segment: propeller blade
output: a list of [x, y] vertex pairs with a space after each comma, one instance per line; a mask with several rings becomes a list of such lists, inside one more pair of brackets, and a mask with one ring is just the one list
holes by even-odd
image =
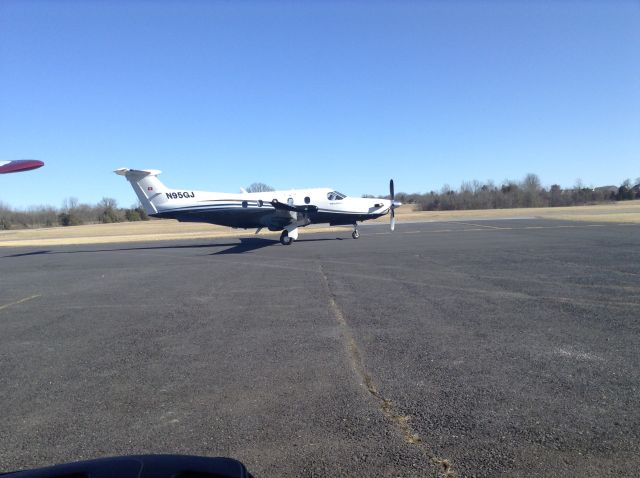
[[[392, 232], [394, 231], [395, 227], [395, 208], [394, 203], [392, 198], [392, 200], [390, 210], [390, 228]], [[390, 184], [391, 186], [391, 190], [393, 190], [393, 182], [392, 180]]]
[[389, 185], [390, 195], [390, 210], [389, 208], [390, 215], [390, 227], [391, 231], [394, 231], [395, 227], [395, 196], [394, 183], [393, 179], [390, 179]]

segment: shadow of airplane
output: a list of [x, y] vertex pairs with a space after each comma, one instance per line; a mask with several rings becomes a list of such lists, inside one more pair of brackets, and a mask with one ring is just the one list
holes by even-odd
[[167, 249], [177, 249], [204, 248], [215, 247], [234, 246], [238, 243], [232, 243], [205, 244], [189, 245], [156, 246], [138, 247], [128, 247], [104, 249], [78, 250], [63, 250], [55, 251], [47, 250], [1, 256], [4, 258], [9, 258], [36, 255], [41, 255], [45, 254], [49, 255], [66, 254], [74, 254], [95, 253], [121, 251], [127, 251]]
[[[67, 251], [63, 250], [57, 251], [45, 250], [14, 254], [3, 256], [1, 258], [11, 258], [27, 256], [40, 255], [73, 254], [94, 253], [124, 251], [137, 251], [152, 250], [175, 249], [194, 249], [213, 248], [228, 247], [227, 249], [209, 254], [212, 255], [235, 254], [241, 254], [246, 253], [269, 246], [279, 244], [279, 240], [253, 237], [239, 238], [240, 242], [234, 242], [203, 244], [177, 245], [167, 245], [136, 247], [130, 247], [103, 249], [79, 250]], [[342, 238], [327, 238], [301, 239], [294, 242], [298, 243], [341, 240]]]
[[280, 242], [277, 240], [261, 238], [240, 238], [240, 243], [235, 243], [230, 247], [226, 249], [220, 251], [214, 252], [210, 255], [237, 254], [241, 254], [246, 253], [269, 246], [274, 245]]
[[37, 255], [39, 255], [48, 254], [52, 252], [48, 250], [45, 250], [41, 251], [35, 251], [31, 252], [14, 254], [10, 255], [2, 256], [4, 258], [19, 257]]
[[[260, 238], [240, 238], [241, 243], [236, 244], [229, 248], [210, 254], [213, 255], [236, 254], [242, 254], [265, 247], [277, 244], [279, 244], [279, 240]], [[325, 241], [342, 240], [342, 238], [317, 238], [315, 239], [304, 239], [294, 241], [297, 243]]]

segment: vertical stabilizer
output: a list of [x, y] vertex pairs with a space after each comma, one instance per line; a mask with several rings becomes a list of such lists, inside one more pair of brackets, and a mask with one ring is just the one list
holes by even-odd
[[164, 193], [169, 190], [166, 186], [160, 182], [157, 176], [162, 172], [158, 170], [137, 170], [121, 168], [114, 171], [116, 174], [125, 176], [132, 186], [137, 196], [144, 208], [146, 213], [150, 215], [158, 212], [158, 205], [166, 200]]

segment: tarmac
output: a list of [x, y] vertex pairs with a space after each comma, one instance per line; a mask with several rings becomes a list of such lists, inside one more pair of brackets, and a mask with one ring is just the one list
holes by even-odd
[[523, 219], [398, 224], [393, 235], [385, 225], [361, 226], [361, 239], [353, 240], [348, 229], [306, 235], [289, 247], [269, 238], [215, 239], [148, 243], [0, 249], [0, 472], [120, 454], [169, 453], [232, 457], [241, 460], [256, 477], [376, 476], [383, 477], [470, 476], [635, 476], [640, 468], [640, 225], [602, 224]]

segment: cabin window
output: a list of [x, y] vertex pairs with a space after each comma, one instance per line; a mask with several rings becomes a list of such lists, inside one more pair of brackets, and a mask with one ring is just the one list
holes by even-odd
[[308, 196], [307, 195], [304, 199], [305, 204], [309, 204], [310, 202], [310, 197]]
[[248, 206], [248, 202], [247, 201], [243, 201], [242, 203], [242, 207], [245, 208], [249, 207]]

